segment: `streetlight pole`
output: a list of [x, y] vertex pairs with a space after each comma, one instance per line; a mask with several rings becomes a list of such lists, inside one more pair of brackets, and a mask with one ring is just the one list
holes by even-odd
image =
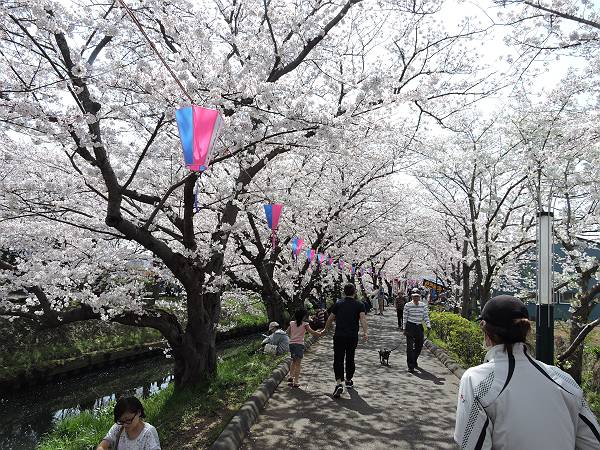
[[554, 332], [553, 277], [553, 268], [552, 264], [553, 256], [552, 239], [553, 217], [553, 213], [543, 211], [538, 214], [537, 241], [537, 305], [536, 328], [536, 359], [548, 364], [554, 364]]

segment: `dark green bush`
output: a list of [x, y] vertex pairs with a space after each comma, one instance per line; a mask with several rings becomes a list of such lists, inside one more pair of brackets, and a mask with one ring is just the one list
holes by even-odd
[[483, 363], [486, 351], [483, 345], [483, 333], [480, 328], [478, 323], [472, 322], [458, 315], [452, 313], [432, 311], [430, 315], [434, 336], [442, 342], [444, 347], [452, 353], [457, 358], [459, 363], [466, 368]]

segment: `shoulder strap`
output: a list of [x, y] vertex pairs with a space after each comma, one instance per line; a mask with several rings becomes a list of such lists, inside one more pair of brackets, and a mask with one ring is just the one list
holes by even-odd
[[120, 438], [125, 427], [121, 426], [118, 432], [117, 432], [114, 449], [112, 450], [118, 450], [118, 449]]

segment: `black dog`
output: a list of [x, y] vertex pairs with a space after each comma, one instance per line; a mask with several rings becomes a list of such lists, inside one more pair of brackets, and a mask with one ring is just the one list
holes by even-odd
[[394, 347], [396, 348], [390, 349], [384, 348], [379, 350], [380, 363], [381, 365], [385, 365], [389, 367], [389, 357], [391, 353], [391, 352], [398, 348], [399, 347]]

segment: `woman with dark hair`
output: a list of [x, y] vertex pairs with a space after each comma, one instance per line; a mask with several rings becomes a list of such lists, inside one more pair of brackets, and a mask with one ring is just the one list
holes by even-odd
[[304, 337], [306, 332], [316, 336], [321, 336], [318, 332], [313, 330], [305, 320], [308, 315], [307, 309], [301, 308], [295, 311], [295, 320], [290, 322], [287, 332], [290, 336], [290, 341], [289, 345], [292, 362], [290, 368], [290, 377], [292, 380], [287, 384], [292, 387], [299, 387], [299, 377], [301, 369], [301, 363], [304, 353]]
[[158, 434], [154, 426], [144, 421], [145, 414], [143, 406], [139, 400], [135, 397], [125, 397], [118, 400], [115, 405], [113, 411], [115, 423], [108, 432], [96, 449], [97, 450], [160, 450], [160, 444]]
[[520, 449], [535, 450], [600, 449], [600, 431], [597, 420], [587, 405], [582, 390], [570, 376], [556, 367], [538, 361], [529, 355], [526, 339], [531, 327], [526, 306], [514, 296], [497, 296], [487, 302], [479, 319], [485, 338], [485, 345], [489, 348], [483, 364], [468, 369], [461, 379], [458, 400], [454, 438], [462, 449], [480, 449], [511, 450]]

